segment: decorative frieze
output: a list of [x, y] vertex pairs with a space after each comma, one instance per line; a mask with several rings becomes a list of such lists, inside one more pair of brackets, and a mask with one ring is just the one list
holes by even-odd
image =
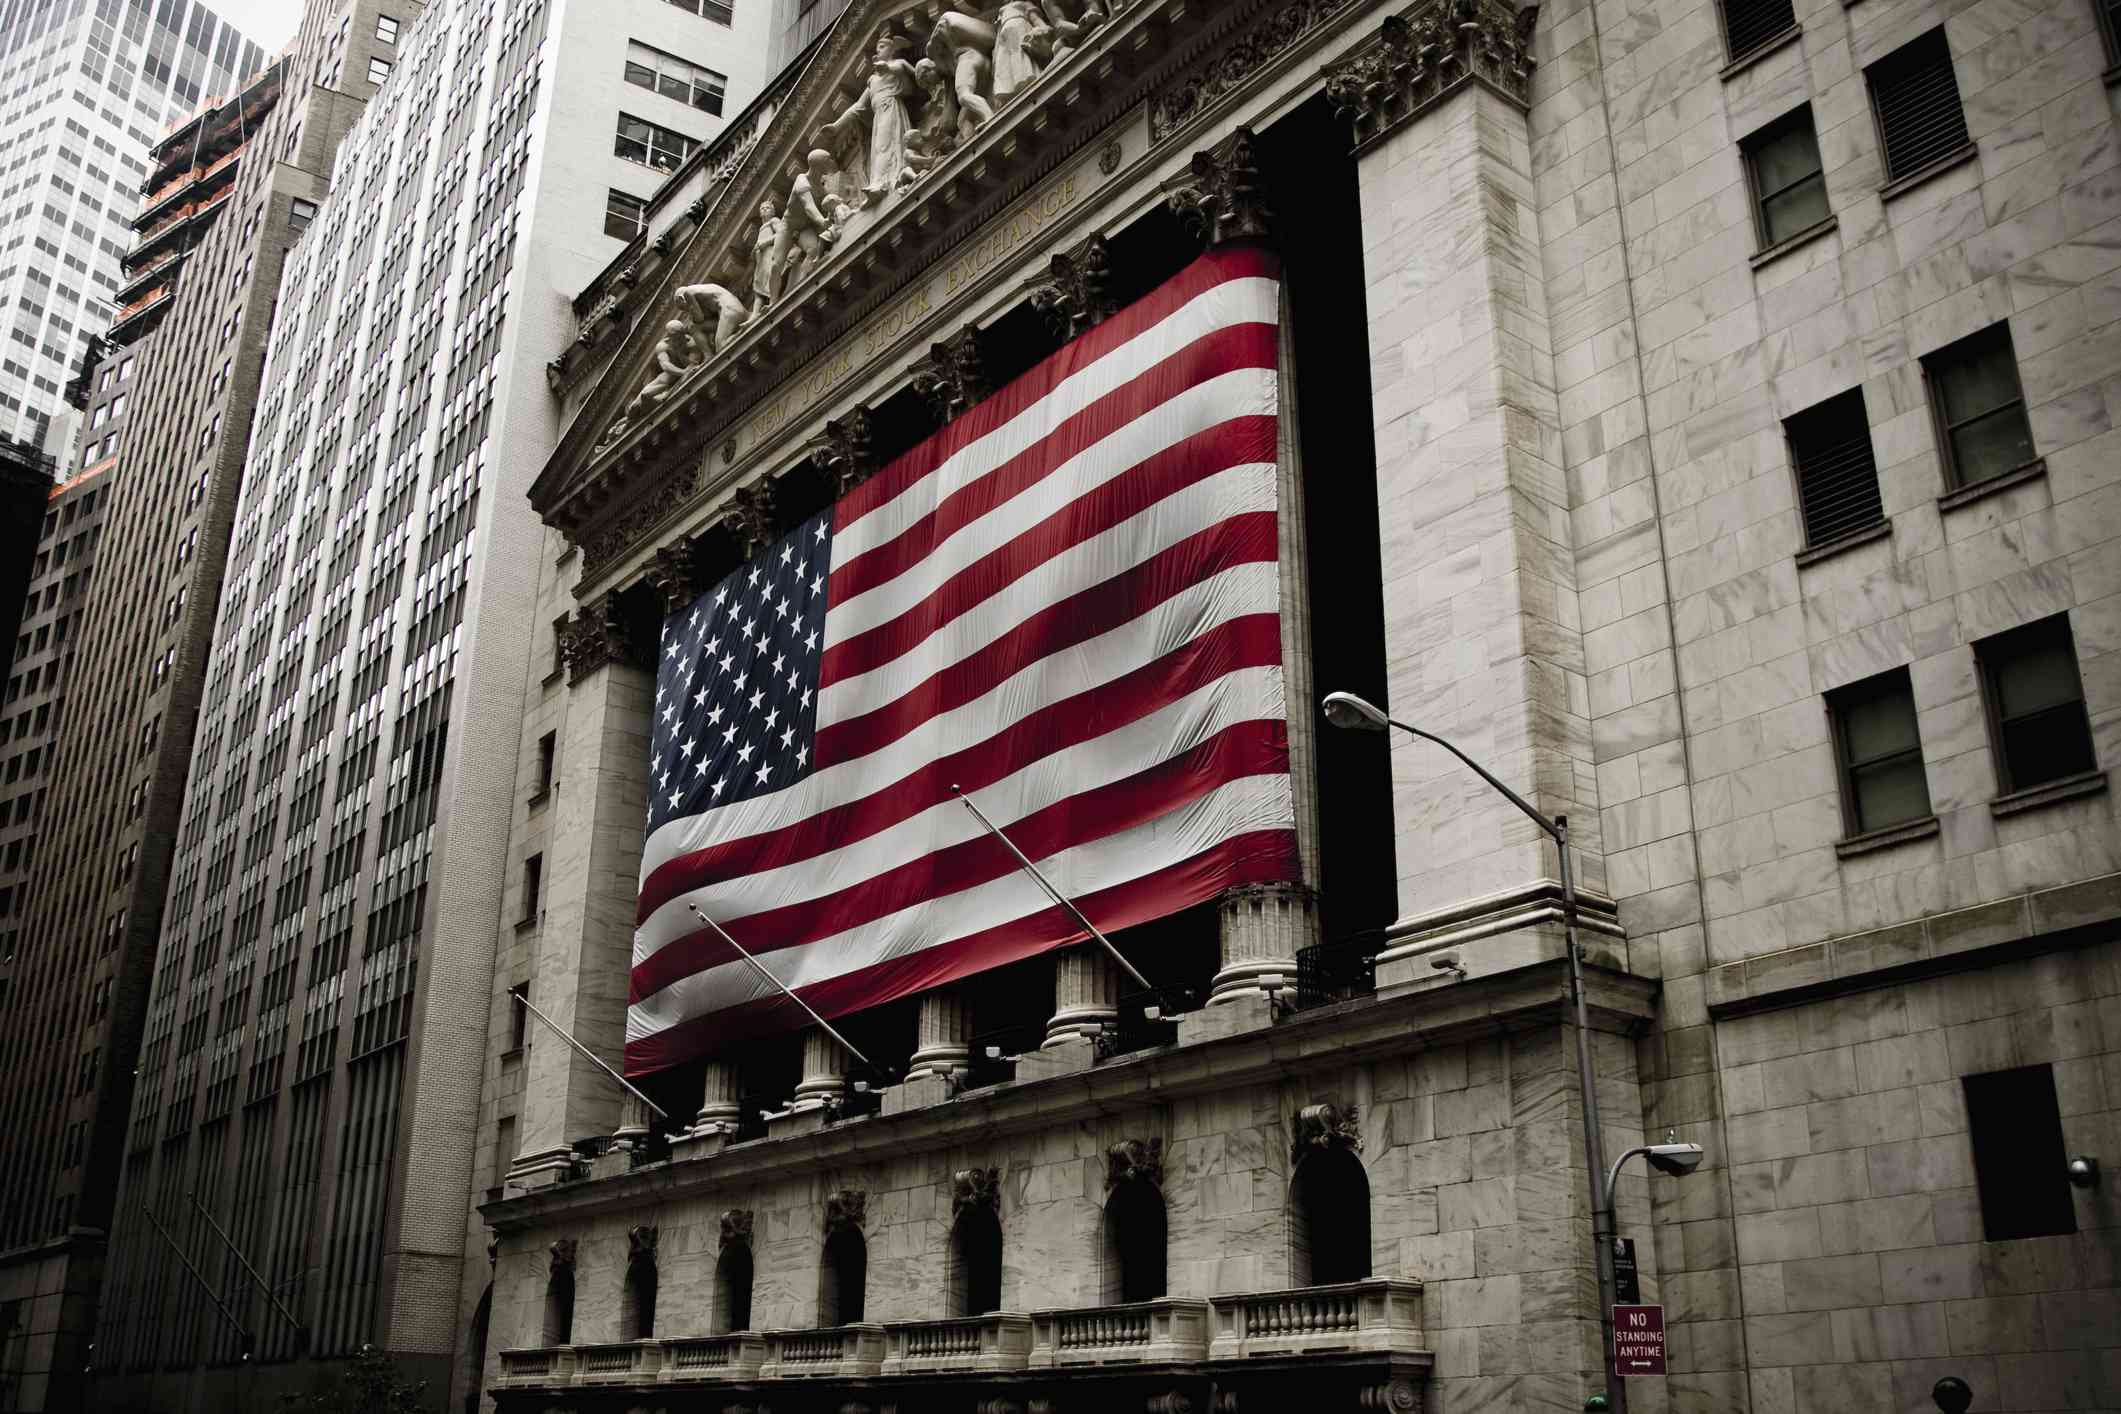
[[607, 666], [636, 663], [638, 657], [626, 619], [615, 593], [608, 592], [577, 609], [566, 625], [561, 650], [568, 671], [568, 682], [572, 684]]
[[1359, 1152], [1363, 1146], [1357, 1107], [1352, 1104], [1340, 1106], [1327, 1102], [1306, 1106], [1291, 1118], [1291, 1167], [1309, 1153], [1336, 1148]]
[[1160, 1189], [1163, 1181], [1162, 1141], [1159, 1136], [1146, 1139], [1134, 1138], [1124, 1139], [1107, 1150], [1107, 1189], [1115, 1189], [1127, 1183], [1142, 1183]]
[[1166, 201], [1189, 231], [1210, 247], [1238, 241], [1266, 242], [1270, 237], [1270, 210], [1257, 168], [1256, 136], [1250, 127], [1239, 127], [1215, 146], [1195, 153], [1187, 172], [1165, 184]]
[[826, 1202], [824, 1225], [825, 1234], [829, 1236], [844, 1229], [862, 1230], [866, 1222], [866, 1191], [847, 1189], [829, 1195]]
[[720, 1217], [720, 1249], [727, 1249], [733, 1245], [751, 1248], [754, 1226], [754, 1214], [752, 1210], [727, 1210]]
[[1067, 342], [1113, 314], [1117, 307], [1110, 288], [1109, 250], [1103, 236], [1094, 234], [1072, 251], [1054, 253], [1045, 276], [1029, 291], [1029, 303], [1040, 312], [1057, 338]]
[[1000, 1171], [998, 1167], [975, 1167], [958, 1171], [954, 1174], [952, 1204], [953, 1218], [961, 1217], [969, 1211], [983, 1208], [999, 1217], [1000, 1207]]
[[703, 478], [696, 464], [658, 475], [654, 489], [628, 505], [622, 513], [604, 525], [582, 547], [583, 580], [592, 582], [614, 561], [631, 549], [639, 540], [702, 489]]
[[1403, 14], [1385, 19], [1375, 40], [1327, 69], [1324, 91], [1341, 115], [1351, 120], [1357, 147], [1365, 145], [1468, 83], [1479, 83], [1521, 108], [1529, 107], [1532, 70], [1531, 37], [1540, 8], [1535, 3], [1517, 10], [1503, 0], [1430, 0]]
[[1160, 86], [1148, 105], [1150, 141], [1159, 142], [1252, 82], [1260, 68], [1291, 51], [1304, 37], [1350, 6], [1354, 0], [1286, 0], [1268, 7], [1263, 15], [1226, 44], [1208, 53], [1177, 79]]
[[945, 425], [985, 396], [989, 389], [986, 382], [977, 327], [969, 326], [932, 346], [929, 356], [913, 367], [910, 383], [912, 390], [927, 403], [938, 425]]

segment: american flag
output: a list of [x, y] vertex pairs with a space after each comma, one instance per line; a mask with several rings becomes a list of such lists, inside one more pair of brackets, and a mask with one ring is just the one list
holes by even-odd
[[1270, 254], [1239, 247], [1213, 252], [967, 412], [664, 622], [627, 1031], [627, 1072], [644, 1075], [807, 1020], [799, 1010], [697, 921], [695, 903], [824, 1017], [840, 1016], [1082, 939], [1082, 932], [952, 795], [960, 785], [1099, 927], [1108, 931], [1184, 909], [1238, 884], [1297, 877], [1280, 650], [1276, 508], [1278, 279]]

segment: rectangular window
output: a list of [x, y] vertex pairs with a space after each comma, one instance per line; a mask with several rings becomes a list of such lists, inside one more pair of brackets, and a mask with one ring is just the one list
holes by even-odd
[[1940, 26], [1874, 63], [1865, 71], [1884, 154], [1887, 181], [1902, 179], [1967, 148], [1970, 142], [1945, 30]]
[[542, 876], [542, 854], [527, 857], [523, 866], [523, 909], [521, 923], [527, 925], [537, 922], [540, 912]]
[[2077, 1223], [2067, 1172], [2067, 1155], [2051, 1065], [2039, 1065], [1966, 1076], [1962, 1080], [1985, 1238], [1989, 1242], [2076, 1233]]
[[2110, 65], [2121, 66], [2121, 0], [2094, 0], [2094, 8], [2097, 14], [2105, 47], [2106, 56]]
[[1736, 61], [1757, 50], [1789, 31], [1796, 24], [1792, 0], [1723, 0], [1720, 7], [1724, 25], [1727, 51], [1731, 60]]
[[733, 24], [733, 5], [723, 0], [666, 0], [672, 5], [724, 25]]
[[1932, 816], [1909, 673], [1903, 667], [1839, 689], [1827, 695], [1842, 783], [1846, 825], [1851, 836], [1858, 836]]
[[2020, 468], [2036, 459], [2008, 323], [2000, 322], [1930, 354], [1922, 362], [1931, 394], [1948, 485], [1962, 488]]
[[665, 171], [676, 169], [698, 144], [687, 136], [621, 112], [615, 142], [615, 155]]
[[563, 614], [552, 620], [552, 658], [548, 678], [556, 678], [565, 670], [565, 647], [567, 638], [568, 616]]
[[727, 81], [725, 76], [638, 42], [630, 42], [623, 72], [627, 82], [711, 114], [721, 114]]
[[378, 15], [375, 36], [378, 41], [395, 46], [399, 33], [399, 21], [394, 17]]
[[291, 199], [288, 224], [291, 232], [298, 234], [306, 229], [316, 215], [317, 207], [314, 202], [298, 198]]
[[1743, 147], [1755, 206], [1757, 230], [1762, 248], [1775, 246], [1819, 225], [1831, 215], [1812, 115], [1807, 104], [1744, 140]]
[[608, 236], [630, 242], [645, 228], [645, 201], [617, 189], [610, 189], [607, 198], [607, 210], [604, 229]]
[[2001, 792], [2009, 794], [2094, 770], [2096, 762], [2068, 617], [2066, 612], [1983, 640], [1974, 646], [1985, 684]]
[[1865, 405], [1860, 388], [1854, 388], [1784, 421], [1796, 478], [1808, 549], [1824, 546], [1879, 525], [1884, 517]]
[[389, 62], [379, 58], [372, 58], [368, 61], [367, 72], [368, 81], [373, 84], [383, 84], [390, 76], [393, 67]]
[[510, 987], [511, 1036], [510, 1049], [521, 1050], [526, 1042], [530, 1017], [527, 1006], [523, 1004], [529, 998], [530, 984], [526, 982]]
[[536, 795], [545, 796], [553, 786], [556, 760], [556, 732], [547, 732], [540, 739], [538, 746], [539, 760]]

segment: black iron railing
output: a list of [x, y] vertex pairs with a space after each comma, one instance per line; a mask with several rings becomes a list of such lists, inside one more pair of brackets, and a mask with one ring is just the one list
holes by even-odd
[[1369, 932], [1300, 949], [1297, 954], [1297, 1005], [1300, 1009], [1321, 1006], [1368, 996], [1375, 992], [1375, 961], [1382, 939], [1378, 933]]

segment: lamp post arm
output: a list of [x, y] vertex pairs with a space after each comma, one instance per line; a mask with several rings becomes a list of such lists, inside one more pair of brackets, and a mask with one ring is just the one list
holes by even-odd
[[1611, 1211], [1619, 1173], [1628, 1160], [1639, 1154], [1648, 1153], [1648, 1146], [1637, 1146], [1622, 1153], [1611, 1165], [1608, 1171], [1603, 1192], [1608, 1210]]
[[1411, 735], [1443, 747], [1479, 776], [1550, 836], [1559, 840], [1560, 833], [1556, 823], [1448, 740], [1436, 735], [1391, 718], [1387, 718], [1391, 725]]

